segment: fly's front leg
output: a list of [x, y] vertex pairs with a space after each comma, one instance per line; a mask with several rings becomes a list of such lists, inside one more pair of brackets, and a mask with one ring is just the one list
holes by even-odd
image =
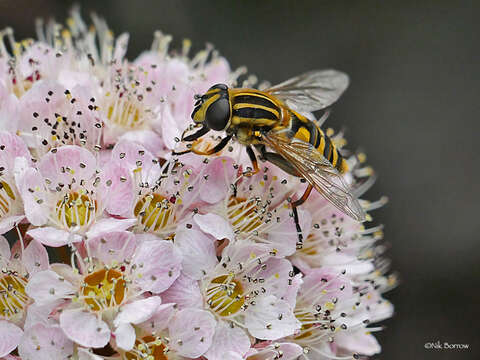
[[[201, 137], [210, 131], [210, 129], [209, 128], [204, 126], [193, 134], [189, 135], [185, 137], [184, 138], [182, 134], [182, 141], [185, 141], [190, 142], [195, 140]], [[172, 155], [181, 155], [189, 153], [193, 151], [191, 147], [190, 149], [184, 151], [178, 152], [172, 151]]]
[[195, 140], [199, 138], [209, 132], [211, 130], [207, 127], [205, 126], [193, 134], [189, 135], [185, 137], [182, 137], [182, 141], [186, 141], [190, 142]]
[[211, 155], [216, 153], [222, 150], [228, 144], [231, 139], [233, 135], [227, 135], [226, 137], [222, 139], [219, 143], [209, 150], [203, 151], [200, 150], [195, 148], [195, 146], [192, 146], [191, 151], [198, 155]]

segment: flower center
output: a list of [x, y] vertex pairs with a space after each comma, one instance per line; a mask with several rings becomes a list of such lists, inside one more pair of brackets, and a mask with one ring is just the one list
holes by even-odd
[[11, 207], [12, 202], [16, 200], [16, 197], [12, 189], [9, 184], [5, 181], [0, 181], [0, 218], [6, 215], [9, 211]]
[[240, 198], [231, 196], [229, 200], [227, 214], [232, 224], [235, 228], [235, 230], [242, 232], [249, 232], [254, 230], [259, 227], [262, 223], [257, 214], [256, 209], [257, 208], [256, 203], [254, 199], [248, 201], [244, 198]]
[[305, 240], [302, 249], [299, 250], [306, 255], [313, 256], [318, 254], [319, 246], [319, 241], [315, 239], [313, 234], [309, 234]]
[[12, 319], [24, 309], [29, 299], [25, 292], [25, 287], [28, 281], [14, 273], [6, 271], [7, 275], [0, 278], [0, 317], [3, 317], [7, 319]]
[[127, 129], [138, 129], [144, 123], [145, 117], [145, 110], [141, 102], [130, 96], [118, 96], [111, 100], [109, 105], [107, 105], [108, 112], [107, 113], [107, 118], [112, 122], [117, 125]]
[[308, 338], [313, 335], [313, 331], [315, 330], [315, 324], [319, 322], [318, 321], [311, 313], [299, 313], [295, 314], [297, 319], [301, 322], [301, 326], [300, 331], [295, 337], [296, 340], [304, 339]]
[[206, 291], [207, 299], [207, 303], [214, 312], [222, 316], [229, 316], [235, 314], [241, 309], [245, 302], [245, 298], [243, 295], [243, 289], [240, 282], [234, 279], [229, 275], [223, 275], [213, 279]]
[[172, 216], [172, 211], [171, 203], [164, 197], [155, 193], [146, 195], [137, 202], [134, 209], [134, 215], [138, 218], [140, 223], [145, 227], [145, 231], [152, 229], [155, 231], [164, 229], [167, 225], [169, 220]]
[[125, 354], [125, 359], [132, 360], [168, 360], [168, 357], [166, 355], [167, 348], [161, 341], [159, 337], [149, 335], [135, 341], [135, 344], [133, 349]]
[[91, 310], [94, 311], [105, 310], [103, 309], [114, 307], [121, 304], [125, 296], [126, 288], [126, 281], [124, 280], [121, 272], [113, 269], [102, 269], [85, 277], [82, 286], [81, 292], [84, 296], [84, 300]]
[[79, 194], [76, 192], [72, 192], [65, 195], [62, 199], [57, 202], [56, 209], [57, 218], [67, 228], [72, 228], [79, 226], [89, 225], [94, 218], [97, 208], [97, 204], [95, 200], [91, 199], [89, 195], [85, 194]]

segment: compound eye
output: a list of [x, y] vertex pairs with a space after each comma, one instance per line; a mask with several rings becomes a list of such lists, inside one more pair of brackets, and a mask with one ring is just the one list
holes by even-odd
[[212, 86], [209, 90], [218, 89], [222, 90], [226, 90], [229, 88], [224, 84], [216, 84]]
[[224, 98], [220, 98], [209, 106], [206, 111], [206, 121], [209, 128], [218, 131], [225, 129], [226, 126], [230, 117], [230, 105], [228, 99]]

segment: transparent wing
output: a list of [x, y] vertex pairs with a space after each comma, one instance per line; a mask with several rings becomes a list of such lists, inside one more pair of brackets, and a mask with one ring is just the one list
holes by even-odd
[[286, 103], [290, 107], [299, 111], [317, 111], [325, 108], [336, 102], [349, 85], [349, 77], [344, 73], [331, 69], [326, 70], [316, 70], [308, 72], [288, 80], [282, 83], [269, 88], [264, 91], [275, 96]]
[[361, 221], [365, 221], [365, 213], [358, 201], [349, 189], [342, 176], [322, 154], [310, 144], [297, 139], [289, 139], [271, 131], [263, 136], [264, 142], [279, 154], [289, 161], [308, 182], [329, 201], [341, 211], [356, 220]]

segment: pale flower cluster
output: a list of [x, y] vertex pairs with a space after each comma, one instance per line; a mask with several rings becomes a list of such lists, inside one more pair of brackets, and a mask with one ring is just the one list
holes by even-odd
[[[115, 37], [102, 19], [93, 16], [93, 25], [85, 24], [75, 9], [65, 25], [38, 22], [38, 39], [17, 41], [11, 29], [0, 31], [0, 232], [16, 242], [0, 237], [0, 359], [126, 359], [173, 360], [181, 359], [236, 360], [305, 359], [310, 360], [363, 358], [380, 352], [380, 347], [372, 333], [382, 328], [370, 325], [391, 316], [394, 308], [381, 295], [395, 284], [377, 242], [382, 239], [382, 227], [358, 223], [336, 210], [317, 192], [298, 210], [305, 243], [299, 246], [289, 200], [299, 196], [306, 185], [272, 165], [262, 162], [262, 172], [252, 177], [242, 175], [249, 163], [238, 143], [214, 156], [185, 155], [175, 158], [170, 154], [190, 121], [194, 95], [219, 82], [240, 86], [245, 69], [231, 70], [227, 61], [209, 46], [190, 58], [188, 40], [179, 51], [168, 48], [172, 37], [156, 32], [152, 47], [133, 61], [126, 60], [128, 33]], [[361, 153], [347, 157], [351, 170], [346, 176], [359, 197], [373, 184], [373, 173]], [[384, 198], [376, 202], [360, 201], [367, 214], [384, 203]], [[339, 149], [346, 143], [341, 133], [332, 136]], [[254, 77], [245, 79], [247, 85], [254, 86]]]

